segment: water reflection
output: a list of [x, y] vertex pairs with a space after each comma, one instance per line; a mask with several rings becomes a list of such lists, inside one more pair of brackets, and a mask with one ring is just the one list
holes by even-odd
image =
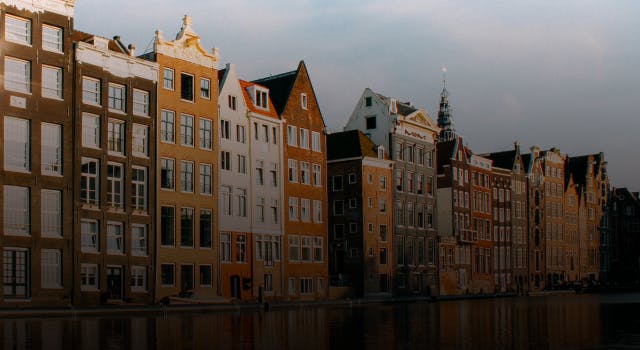
[[254, 349], [389, 349], [443, 348], [473, 349], [568, 349], [609, 347], [613, 346], [640, 347], [640, 295], [631, 295], [592, 295], [450, 301], [435, 303], [413, 303], [354, 306], [312, 307], [296, 307], [265, 312], [242, 311], [172, 314], [167, 316], [149, 315], [128, 318], [118, 317], [92, 317], [28, 319], [0, 319], [0, 337], [4, 349], [207, 349], [215, 348]]

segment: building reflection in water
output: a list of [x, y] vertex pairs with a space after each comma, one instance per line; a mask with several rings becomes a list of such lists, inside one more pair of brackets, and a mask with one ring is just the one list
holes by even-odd
[[127, 318], [119, 317], [96, 317], [21, 319], [0, 319], [0, 335], [2, 349], [209, 349], [326, 349], [399, 348], [514, 349], [591, 348], [603, 345], [614, 345], [621, 341], [626, 345], [640, 345], [640, 331], [632, 326], [640, 323], [640, 306], [637, 295], [626, 298], [618, 296], [566, 296], [447, 301], [432, 303], [373, 304], [364, 306], [298, 307], [261, 312], [247, 310], [206, 313], [172, 313], [167, 316], [147, 315]]

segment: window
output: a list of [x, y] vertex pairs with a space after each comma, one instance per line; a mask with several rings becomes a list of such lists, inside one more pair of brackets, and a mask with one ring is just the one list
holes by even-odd
[[80, 278], [81, 286], [81, 290], [98, 290], [99, 284], [99, 274], [98, 276], [99, 270], [97, 264], [81, 264], [81, 274]]
[[238, 203], [238, 216], [242, 217], [246, 217], [247, 215], [247, 190], [245, 189], [237, 189]]
[[161, 285], [164, 286], [174, 286], [175, 284], [175, 268], [174, 264], [161, 264]]
[[307, 95], [306, 93], [302, 93], [300, 94], [301, 100], [301, 108], [306, 110], [307, 108]]
[[318, 164], [312, 164], [312, 170], [313, 186], [317, 186], [318, 187], [322, 186], [321, 175], [321, 166]]
[[263, 140], [265, 143], [269, 143], [269, 129], [268, 125], [264, 125], [263, 123], [262, 127], [263, 133]]
[[316, 223], [321, 223], [322, 221], [322, 201], [318, 200], [314, 200], [313, 203], [313, 222]]
[[107, 168], [107, 205], [108, 205], [114, 208], [124, 208], [123, 192], [124, 192], [123, 188], [124, 176], [123, 165], [120, 163], [108, 163]]
[[235, 261], [239, 263], [245, 263], [246, 261], [246, 252], [247, 242], [246, 235], [244, 234], [238, 234], [236, 238], [236, 257]]
[[175, 112], [171, 111], [163, 110], [161, 112], [161, 128], [160, 135], [161, 141], [169, 143], [175, 143]]
[[168, 68], [164, 68], [163, 79], [163, 86], [165, 89], [174, 90], [174, 72], [173, 70]]
[[229, 216], [232, 215], [232, 190], [230, 186], [222, 186], [221, 189], [221, 194], [220, 198], [221, 202], [221, 206], [223, 215]]
[[97, 220], [89, 219], [81, 219], [81, 252], [100, 252], [99, 241], [99, 223]]
[[161, 188], [163, 189], [174, 190], [174, 182], [175, 162], [173, 159], [161, 158]]
[[230, 122], [227, 120], [220, 120], [221, 125], [220, 128], [220, 132], [221, 138], [226, 139], [230, 139]]
[[297, 136], [296, 127], [294, 126], [288, 125], [287, 128], [287, 144], [290, 146], [297, 146]]
[[204, 118], [199, 118], [199, 136], [200, 148], [210, 150], [212, 149], [212, 121]]
[[310, 164], [307, 162], [300, 162], [301, 169], [300, 170], [300, 182], [303, 184], [310, 184]]
[[56, 99], [63, 99], [62, 78], [62, 68], [42, 65], [42, 77], [41, 92], [43, 97], [51, 98]]
[[263, 161], [261, 160], [256, 160], [256, 184], [261, 186], [264, 185], [264, 176]]
[[44, 237], [62, 237], [62, 196], [61, 191], [55, 190], [46, 190], [44, 188], [41, 192], [41, 235]]
[[298, 182], [298, 164], [296, 160], [290, 159], [288, 161], [288, 176], [289, 182]]
[[320, 133], [318, 132], [312, 131], [312, 150], [316, 152], [321, 152], [321, 148]]
[[146, 256], [148, 251], [148, 247], [147, 226], [142, 224], [132, 224], [131, 241], [131, 254], [137, 256]]
[[289, 243], [289, 261], [292, 262], [296, 262], [300, 260], [300, 237], [295, 235], [289, 235], [288, 241]]
[[231, 170], [231, 163], [230, 156], [230, 152], [225, 151], [221, 151], [221, 155], [220, 159], [221, 169], [229, 171]]
[[270, 172], [271, 176], [271, 183], [273, 187], [277, 187], [278, 185], [278, 167], [277, 163], [271, 163], [271, 168]]
[[96, 159], [86, 158], [82, 158], [81, 163], [81, 179], [80, 198], [81, 202], [88, 204], [97, 205], [99, 204], [99, 161]]
[[301, 128], [300, 129], [300, 147], [304, 149], [308, 149], [309, 147], [309, 130]]
[[149, 92], [141, 90], [135, 89], [133, 91], [133, 114], [141, 116], [149, 116], [150, 111], [149, 106]]
[[147, 268], [144, 266], [131, 266], [131, 281], [130, 283], [132, 292], [145, 292], [147, 289]]
[[272, 142], [275, 146], [278, 142], [278, 130], [275, 126], [273, 127], [272, 128]]
[[87, 77], [83, 77], [82, 89], [83, 97], [83, 103], [99, 106], [101, 105], [101, 81], [97, 79]]
[[190, 161], [181, 161], [181, 191], [189, 193], [193, 192], [193, 179], [194, 163]]
[[302, 236], [301, 239], [302, 243], [301, 254], [301, 261], [306, 262], [311, 262], [312, 260], [313, 238], [311, 237]]
[[264, 213], [265, 203], [265, 199], [261, 197], [260, 196], [257, 200], [256, 207], [256, 221], [259, 222], [264, 222]]
[[126, 137], [125, 126], [125, 122], [120, 120], [114, 119], [108, 119], [108, 131], [107, 129], [108, 137], [108, 151], [119, 155], [123, 155], [125, 151], [125, 141]]
[[270, 213], [271, 211], [271, 223], [276, 224], [280, 223], [279, 222], [279, 205], [278, 200], [273, 199], [272, 201], [271, 199]]
[[236, 110], [237, 108], [237, 103], [236, 96], [230, 95], [228, 95], [228, 107], [232, 110]]
[[161, 237], [161, 246], [173, 246], [175, 243], [175, 208], [173, 207], [161, 206], [161, 221], [160, 225]]
[[200, 89], [201, 97], [205, 99], [210, 99], [210, 80], [206, 78], [201, 78], [200, 81]]
[[333, 203], [333, 211], [334, 215], [341, 216], [339, 215], [344, 215], [344, 201], [342, 200], [335, 200]]
[[132, 154], [136, 156], [143, 157], [148, 157], [149, 139], [149, 127], [144, 125], [138, 124], [133, 124], [132, 131]]
[[314, 237], [313, 240], [313, 261], [316, 262], [322, 262], [323, 260], [323, 238], [319, 237]]
[[341, 175], [337, 175], [332, 177], [332, 187], [333, 191], [342, 191], [343, 189], [343, 178]]
[[189, 101], [193, 101], [194, 99], [194, 79], [193, 75], [182, 73], [181, 74], [181, 99], [184, 100]]
[[372, 97], [365, 97], [365, 106], [367, 107], [371, 107], [372, 105]]
[[352, 222], [350, 223], [349, 224], [349, 233], [357, 233], [358, 229], [358, 224], [353, 222]]
[[5, 40], [13, 42], [27, 45], [31, 45], [31, 22], [29, 19], [21, 18], [16, 16], [12, 16], [7, 14], [5, 17]]
[[55, 289], [62, 288], [62, 270], [61, 251], [56, 249], [41, 249], [41, 288]]
[[56, 124], [42, 123], [41, 126], [41, 168], [43, 174], [52, 175], [62, 175], [62, 127]]
[[63, 48], [63, 40], [62, 36], [63, 32], [62, 28], [46, 25], [42, 25], [42, 43], [43, 49], [50, 51], [58, 52], [62, 52]]
[[181, 247], [193, 247], [194, 243], [194, 217], [193, 219], [194, 212], [193, 208], [181, 208], [181, 223], [180, 228], [181, 240], [180, 238]]
[[210, 265], [201, 265], [199, 266], [200, 280], [200, 285], [204, 287], [211, 287], [212, 285], [212, 266]]
[[208, 209], [201, 209], [200, 212], [200, 223], [199, 221], [200, 227], [200, 248], [212, 248], [212, 242], [212, 211]]
[[380, 213], [382, 213], [386, 212], [386, 199], [384, 198], [380, 198], [379, 201], [379, 209]]
[[99, 116], [87, 113], [83, 113], [82, 118], [82, 146], [92, 148], [100, 148], [100, 120]]
[[24, 119], [9, 117], [5, 117], [4, 122], [4, 166], [5, 170], [21, 171], [26, 172], [30, 171], [30, 121]]
[[388, 238], [387, 230], [387, 226], [385, 225], [379, 225], [379, 238], [381, 242], [387, 242]]
[[12, 186], [6, 185], [3, 187], [4, 193], [4, 198], [3, 204], [4, 210], [4, 233], [11, 235], [30, 235], [30, 229], [31, 220], [30, 215], [30, 189], [27, 187]]
[[300, 277], [300, 294], [312, 294], [313, 292], [313, 279], [311, 278], [302, 277], [301, 279]]
[[221, 233], [220, 236], [220, 258], [221, 262], [231, 262], [231, 235], [228, 233]]
[[268, 107], [267, 91], [256, 89], [255, 92], [255, 105], [260, 108], [267, 109]]
[[289, 278], [288, 281], [288, 295], [292, 295], [292, 296], [296, 295], [296, 282], [295, 278]]
[[181, 118], [181, 144], [184, 146], [188, 146], [193, 147], [194, 143], [194, 136], [193, 132], [194, 126], [194, 116], [182, 114], [180, 120]]
[[355, 184], [356, 182], [356, 174], [354, 173], [349, 173], [348, 176], [348, 183], [351, 184]]
[[310, 199], [301, 199], [300, 213], [300, 217], [303, 222], [309, 222], [310, 220]]
[[132, 206], [134, 210], [147, 211], [147, 167], [133, 166], [132, 165], [131, 186]]
[[236, 125], [236, 141], [240, 143], [246, 143], [246, 135], [245, 126], [243, 125]]
[[124, 232], [123, 223], [119, 222], [107, 222], [107, 252], [110, 254], [124, 254], [124, 241], [123, 243]]
[[366, 128], [367, 130], [376, 129], [377, 125], [376, 124], [376, 116], [374, 115], [375, 116], [370, 116], [366, 117]]
[[334, 239], [337, 240], [344, 240], [345, 238], [345, 229], [344, 224], [335, 224], [334, 227]]
[[298, 198], [294, 197], [289, 197], [288, 201], [289, 205], [289, 212], [288, 210], [289, 216], [289, 220], [292, 221], [298, 221]]
[[357, 208], [357, 202], [356, 198], [350, 198], [349, 201], [349, 208], [354, 209], [352, 208]]
[[429, 168], [433, 168], [433, 151], [426, 151], [425, 154], [425, 163]]
[[108, 108], [111, 110], [121, 111], [124, 112], [126, 108], [126, 90], [125, 86], [110, 83], [108, 89]]
[[211, 195], [212, 193], [212, 183], [211, 164], [200, 164], [199, 180], [200, 194]]
[[237, 158], [237, 167], [238, 173], [242, 174], [246, 174], [246, 156], [244, 155], [238, 155]]
[[272, 274], [264, 274], [264, 292], [267, 293], [272, 293], [273, 291], [273, 279]]

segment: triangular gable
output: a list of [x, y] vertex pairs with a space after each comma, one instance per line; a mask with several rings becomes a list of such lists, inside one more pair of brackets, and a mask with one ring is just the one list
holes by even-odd
[[185, 15], [183, 19], [183, 25], [175, 40], [171, 41], [165, 39], [160, 30], [157, 30], [154, 45], [154, 52], [160, 54], [198, 64], [202, 66], [217, 69], [218, 53], [215, 48], [210, 52], [204, 49], [200, 42], [200, 36], [195, 33], [191, 27], [192, 21], [190, 17]]

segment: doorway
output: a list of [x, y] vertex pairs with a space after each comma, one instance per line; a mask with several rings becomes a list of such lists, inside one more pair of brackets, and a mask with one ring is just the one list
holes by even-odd
[[123, 300], [123, 268], [120, 266], [107, 266], [107, 287], [108, 299], [113, 300]]

